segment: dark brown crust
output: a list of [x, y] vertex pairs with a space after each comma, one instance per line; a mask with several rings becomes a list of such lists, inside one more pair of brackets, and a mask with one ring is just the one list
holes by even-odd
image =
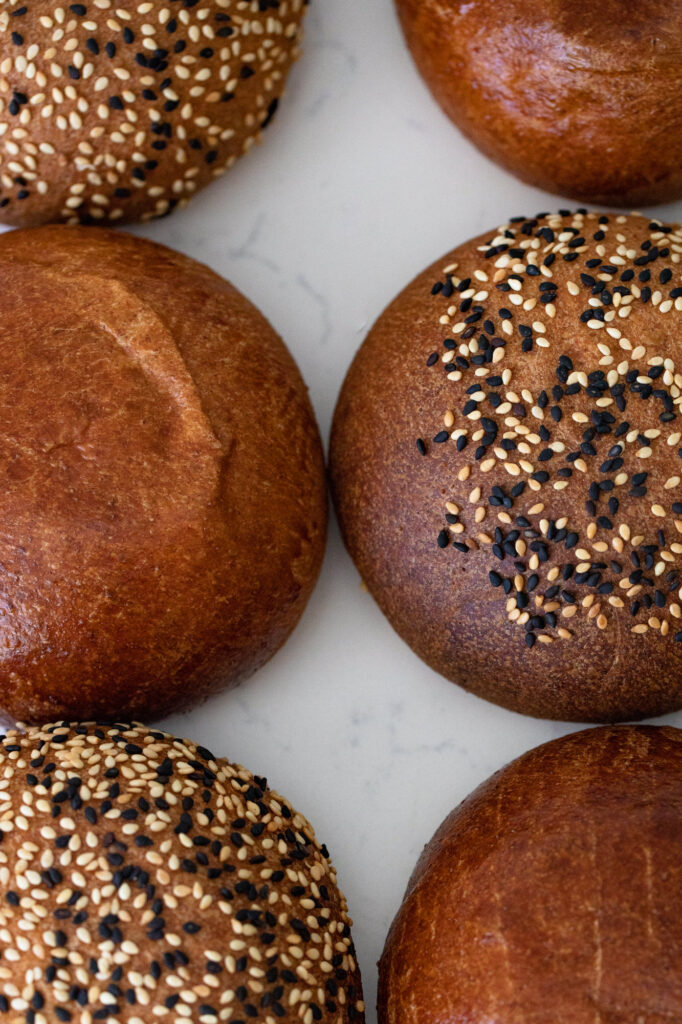
[[[590, 553], [593, 561], [619, 559], [623, 575], [612, 577], [607, 567], [598, 583], [614, 580], [610, 595], [564, 583], [577, 599], [579, 613], [571, 617], [560, 594], [556, 602], [557, 628], [569, 627], [570, 637], [525, 648], [523, 629], [506, 618], [504, 592], [489, 583], [490, 570], [514, 577], [513, 558], [498, 561], [476, 530], [512, 529], [516, 515], [527, 515], [539, 500], [546, 510], [530, 517], [533, 526], [564, 516], [581, 541], [570, 551], [557, 544], [540, 570], [540, 584], [530, 595], [531, 614], [549, 569], [569, 562], [580, 565], [586, 530], [593, 519], [584, 508], [590, 482], [602, 478], [600, 467], [613, 441], [613, 433], [595, 441], [597, 452], [561, 493], [551, 490], [566, 453], [545, 464], [537, 460], [542, 443], [533, 448], [533, 469], [550, 468], [551, 481], [530, 492], [527, 473], [509, 477], [500, 461], [487, 476], [474, 459], [476, 443], [458, 452], [453, 441], [436, 445], [431, 439], [442, 427], [444, 410], [454, 409], [457, 426], [471, 426], [461, 413], [473, 376], [450, 382], [440, 361], [430, 369], [425, 363], [467, 314], [456, 313], [448, 327], [438, 322], [450, 301], [430, 292], [448, 264], [458, 263], [457, 275], [467, 279], [481, 268], [493, 274], [493, 263], [476, 250], [496, 236], [492, 231], [445, 256], [410, 284], [381, 316], [355, 358], [342, 389], [335, 414], [330, 447], [331, 485], [344, 541], [372, 595], [402, 638], [435, 670], [479, 695], [525, 714], [579, 721], [614, 721], [667, 713], [682, 705], [682, 643], [673, 640], [680, 633], [678, 583], [663, 610], [642, 607], [632, 616], [633, 595], [626, 582], [632, 570], [630, 544], [621, 542], [618, 531], [623, 522], [632, 524], [631, 535], [655, 541], [659, 527], [676, 550], [680, 527], [671, 510], [681, 488], [664, 488], [681, 466], [678, 450], [660, 437], [646, 466], [629, 446], [625, 454], [626, 484], [615, 489], [621, 503], [610, 530], [599, 529], [594, 542], [606, 542], [609, 554]], [[553, 391], [559, 357], [570, 352], [577, 370], [591, 371], [599, 367], [596, 343], [609, 342], [617, 360], [628, 355], [603, 331], [590, 330], [579, 318], [589, 295], [579, 277], [593, 252], [597, 214], [582, 224], [591, 247], [570, 264], [558, 257], [551, 270], [557, 290], [555, 319], [550, 319], [540, 304], [528, 315], [514, 313], [513, 332], [502, 366], [512, 369], [512, 388]], [[613, 321], [626, 327], [633, 349], [642, 341], [649, 346], [637, 366], [660, 353], [677, 361], [680, 348], [680, 310], [663, 313], [637, 299], [630, 319]], [[463, 537], [471, 549], [465, 554], [436, 546], [448, 500], [460, 507], [467, 529]], [[525, 493], [513, 505], [510, 527], [504, 526], [485, 498], [494, 484], [506, 492], [520, 479], [528, 481]], [[544, 420], [569, 451], [580, 450], [584, 424], [572, 423], [570, 402], [559, 425], [553, 423], [546, 407]], [[535, 347], [531, 358], [520, 351], [518, 323], [537, 319], [545, 323], [548, 348]], [[659, 421], [660, 406], [628, 394], [634, 427], [669, 429]], [[624, 236], [638, 252], [651, 231], [645, 218], [627, 217], [607, 228]], [[508, 298], [491, 287], [491, 297], [482, 304], [500, 329], [497, 310]], [[632, 473], [648, 469], [646, 497], [631, 497]], [[534, 294], [545, 277], [525, 278], [521, 296]], [[485, 508], [485, 518], [478, 528], [472, 521], [475, 504]], [[428, 456], [419, 456], [415, 441], [426, 437]], [[480, 502], [471, 504], [469, 494], [479, 484], [483, 490]], [[660, 499], [667, 515], [659, 520], [651, 512]], [[580, 295], [567, 292], [567, 281], [579, 281]], [[530, 547], [528, 540], [523, 578], [528, 580]], [[527, 402], [525, 423], [538, 426]], [[459, 471], [468, 465], [472, 476], [460, 482]], [[660, 264], [652, 264], [652, 285], [656, 284]], [[679, 280], [677, 265], [665, 293]], [[584, 406], [588, 420], [595, 403], [592, 399]], [[679, 553], [668, 564], [677, 573]], [[591, 593], [594, 604], [581, 605]], [[495, 415], [483, 402], [484, 415]], [[622, 594], [622, 606], [611, 605]]]
[[579, 732], [528, 752], [488, 780], [443, 822], [420, 858], [388, 936], [379, 967], [379, 1024], [550, 1024], [564, 1020], [577, 1024], [666, 1024], [682, 1020], [682, 927], [680, 923], [680, 844], [682, 840], [682, 732], [672, 728], [624, 727]]
[[281, 646], [298, 620], [317, 579], [326, 539], [326, 502], [321, 444], [305, 386], [290, 354], [265, 319], [232, 286], [205, 267], [166, 248], [116, 232], [54, 227], [4, 234], [0, 240], [0, 270], [3, 282], [0, 323], [0, 408], [2, 412], [0, 527], [0, 706], [15, 719], [157, 717], [192, 704], [254, 672]]
[[118, 5], [109, 0], [87, 0], [80, 4], [62, 4], [57, 0], [4, 0], [0, 8], [0, 222], [25, 228], [51, 222], [114, 224], [162, 216], [183, 205], [255, 144], [274, 116], [292, 63], [296, 57], [306, 0], [261, 3], [253, 0], [194, 0], [190, 3], [160, 2]]
[[486, 0], [395, 0], [406, 39], [420, 72], [445, 112], [482, 151], [527, 182], [547, 190], [596, 203], [634, 207], [676, 199], [682, 192], [682, 4], [679, 0], [645, 0], [624, 10], [619, 0], [573, 0], [497, 0], [493, 6]]

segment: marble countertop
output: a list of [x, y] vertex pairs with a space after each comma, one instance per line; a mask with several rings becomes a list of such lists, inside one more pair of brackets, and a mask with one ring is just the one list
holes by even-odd
[[[456, 244], [518, 214], [571, 205], [521, 184], [485, 159], [445, 119], [420, 81], [401, 39], [392, 0], [312, 0], [302, 56], [265, 143], [194, 200], [189, 208], [137, 232], [183, 251], [222, 273], [258, 305], [285, 339], [305, 375], [325, 441], [340, 384], [357, 347], [387, 302], [423, 267]], [[441, 819], [489, 774], [526, 749], [571, 730], [576, 726], [527, 719], [481, 701], [442, 679], [420, 662], [393, 632], [360, 583], [332, 521], [328, 551], [321, 578], [301, 624], [283, 650], [253, 679], [192, 713], [166, 720], [163, 727], [194, 739], [266, 776], [308, 817], [331, 852], [355, 922], [354, 934], [363, 973], [369, 1024], [375, 1022], [376, 962], [415, 860]], [[680, 219], [682, 207], [658, 207], [657, 215]]]

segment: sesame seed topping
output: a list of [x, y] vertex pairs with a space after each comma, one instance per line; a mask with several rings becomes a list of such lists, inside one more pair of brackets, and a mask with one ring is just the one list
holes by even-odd
[[325, 847], [318, 843], [309, 824], [262, 779], [198, 746], [140, 725], [56, 724], [25, 731], [10, 731], [0, 742], [0, 1019], [40, 1024], [53, 1020], [91, 1024], [95, 1021], [197, 1020], [205, 1024], [252, 1019], [266, 1023], [288, 1016], [293, 1005], [302, 1024], [323, 1020], [338, 1023], [363, 1020], [364, 1008], [347, 909]]
[[[498, 228], [474, 255], [462, 255], [431, 289], [435, 331], [447, 338], [446, 351], [458, 369], [457, 380], [447, 373], [452, 424], [469, 423], [469, 441], [453, 430], [443, 445], [452, 460], [452, 487], [446, 490], [446, 507], [456, 507], [460, 543], [441, 557], [473, 559], [480, 544], [485, 547], [489, 582], [506, 603], [507, 618], [516, 624], [530, 649], [539, 640], [573, 638], [577, 629], [560, 629], [556, 613], [608, 632], [620, 616], [635, 635], [672, 636], [668, 616], [678, 617], [682, 583], [678, 561], [682, 546], [672, 539], [682, 532], [682, 502], [674, 499], [680, 486], [682, 377], [670, 340], [670, 317], [682, 310], [681, 229], [639, 217], [615, 218], [582, 210], [515, 220]], [[471, 284], [484, 264], [489, 291], [478, 297]], [[499, 525], [481, 534], [477, 526], [492, 511]], [[630, 316], [629, 338], [612, 322]], [[551, 487], [552, 499], [547, 511], [537, 495]], [[660, 332], [650, 330], [651, 319], [668, 316]], [[641, 316], [647, 318], [643, 334], [633, 342]], [[571, 274], [564, 288], [555, 283], [560, 274]], [[441, 365], [437, 350], [429, 372]], [[527, 612], [532, 594], [538, 614]]]
[[[46, 220], [103, 224], [162, 216], [187, 203], [198, 189], [221, 174], [253, 146], [274, 117], [291, 62], [296, 58], [306, 0], [180, 0], [115, 9], [110, 1], [64, 6], [6, 0], [0, 11], [0, 206], [6, 223], [38, 223]], [[68, 137], [70, 172], [66, 176], [62, 165], [65, 133]]]

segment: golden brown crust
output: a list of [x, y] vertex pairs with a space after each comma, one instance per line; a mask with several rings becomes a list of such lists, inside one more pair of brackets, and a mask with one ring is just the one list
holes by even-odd
[[334, 498], [346, 545], [368, 587], [399, 634], [436, 670], [480, 695], [526, 714], [585, 721], [606, 721], [662, 714], [682, 706], [682, 431], [680, 427], [682, 315], [681, 233], [638, 216], [580, 214], [517, 220], [458, 248], [421, 274], [383, 313], [355, 358], [341, 392], [333, 424], [330, 462]]
[[682, 732], [671, 728], [617, 727], [577, 733], [529, 751], [486, 782], [444, 821], [422, 854], [389, 934], [380, 964], [379, 1024], [550, 1024], [569, 1020], [575, 1024], [661, 1024], [682, 1019], [682, 998], [677, 980], [682, 969], [679, 844], [682, 840]]
[[682, 193], [682, 123], [678, 115], [682, 101], [682, 5], [681, 1], [645, 0], [624, 10], [619, 0], [567, 2], [555, 0], [500, 0], [492, 6], [485, 0], [395, 0], [406, 39], [418, 67], [438, 102], [463, 132], [489, 156], [532, 185], [594, 203], [635, 206], [675, 199]]
[[118, 5], [112, 0], [94, 0], [62, 5], [56, 0], [4, 0], [0, 14], [0, 221], [23, 228], [48, 222], [115, 223], [161, 216], [182, 205], [251, 147], [274, 116], [291, 63], [295, 59], [306, 0], [170, 0]]
[[289, 352], [261, 314], [234, 288], [205, 267], [166, 248], [119, 233], [81, 228], [50, 227], [4, 234], [0, 239], [1, 302], [0, 333], [3, 486], [0, 492], [0, 706], [17, 719], [40, 722], [50, 713], [78, 718], [156, 717], [193, 703], [253, 672], [278, 649], [298, 620], [317, 578], [326, 538], [326, 503], [321, 444], [305, 387]]
[[362, 990], [346, 903], [325, 847], [320, 845], [310, 824], [262, 779], [192, 743], [137, 725], [60, 724], [8, 735], [0, 740], [0, 1021], [40, 1024], [62, 1021], [84, 1024], [103, 1019], [135, 1024], [160, 1019], [198, 1024], [254, 1020], [263, 1024], [364, 1024]]

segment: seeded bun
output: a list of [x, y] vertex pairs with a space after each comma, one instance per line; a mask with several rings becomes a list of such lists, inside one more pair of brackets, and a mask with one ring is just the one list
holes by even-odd
[[111, 0], [94, 0], [64, 5], [40, 0], [5, 0], [0, 11], [0, 221], [24, 228], [49, 222], [114, 223], [158, 217], [186, 204], [193, 194], [229, 167], [256, 142], [275, 114], [290, 65], [295, 57], [306, 0], [172, 0], [117, 5]]
[[33, 1024], [111, 1020], [135, 1024], [161, 1019], [216, 1024], [220, 1021], [304, 1024], [364, 1022], [362, 993], [346, 905], [325, 847], [319, 845], [310, 824], [260, 778], [192, 743], [139, 725], [58, 724], [6, 735], [0, 743], [0, 937], [0, 1020]]
[[280, 647], [298, 621], [316, 580], [325, 544], [326, 502], [322, 448], [305, 386], [287, 349], [261, 314], [228, 283], [201, 265], [166, 248], [118, 232], [56, 226], [2, 234], [0, 238], [0, 397], [2, 486], [0, 498], [0, 708], [17, 720], [39, 722], [55, 711], [72, 718], [162, 717], [252, 673]]
[[517, 219], [456, 249], [419, 276], [381, 316], [351, 365], [336, 408], [331, 441], [331, 479], [345, 543], [368, 587], [398, 633], [433, 668], [481, 696], [526, 714], [581, 721], [607, 721], [661, 714], [682, 707], [682, 276], [682, 231], [636, 216], [587, 214], [583, 212]]
[[405, 36], [419, 71], [447, 115], [484, 153], [527, 182], [547, 190], [591, 202], [633, 207], [672, 200], [682, 195], [682, 122], [678, 115], [682, 100], [682, 66], [680, 59], [682, 4], [679, 0], [646, 0], [625, 6], [618, 0], [496, 0], [493, 6], [486, 0], [395, 0]]
[[443, 822], [420, 858], [388, 936], [379, 968], [379, 1024], [489, 1024], [632, 1022], [655, 1024], [682, 1020], [682, 919], [680, 849], [682, 838], [682, 732], [673, 728], [613, 727], [574, 734], [530, 751], [488, 780]]

